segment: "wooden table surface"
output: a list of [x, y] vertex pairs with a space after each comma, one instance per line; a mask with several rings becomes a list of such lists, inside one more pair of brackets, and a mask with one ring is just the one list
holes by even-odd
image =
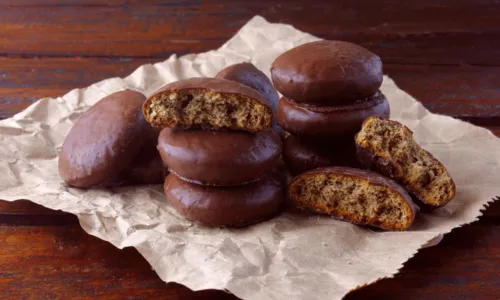
[[[385, 71], [402, 88], [422, 102], [431, 111], [456, 117], [488, 128], [500, 136], [500, 3], [496, 0], [436, 0], [406, 1], [396, 0], [374, 1], [339, 0], [335, 1], [305, 0], [162, 1], [38, 0], [0, 0], [0, 118], [8, 118], [41, 97], [62, 95], [74, 88], [82, 88], [105, 78], [127, 75], [140, 65], [165, 60], [169, 55], [205, 51], [219, 47], [253, 16], [259, 14], [272, 22], [284, 22], [321, 37], [356, 42], [379, 54], [385, 63]], [[123, 299], [236, 299], [231, 295], [218, 291], [193, 292], [182, 286], [162, 282], [143, 258], [133, 249], [118, 250], [111, 245], [85, 233], [74, 216], [46, 209], [27, 201], [0, 202], [0, 298], [5, 299], [81, 299], [88, 298]], [[350, 294], [345, 299], [500, 299], [500, 201], [489, 207], [479, 221], [453, 231], [438, 246], [421, 251], [406, 263], [401, 272], [392, 279], [386, 279]]]

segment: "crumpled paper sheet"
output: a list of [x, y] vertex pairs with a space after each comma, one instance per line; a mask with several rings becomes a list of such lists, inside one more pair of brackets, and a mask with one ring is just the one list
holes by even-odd
[[457, 196], [449, 205], [431, 214], [421, 214], [413, 228], [407, 232], [377, 232], [325, 217], [287, 213], [266, 222], [243, 229], [223, 229], [203, 228], [180, 217], [165, 201], [161, 186], [152, 186], [84, 191], [64, 186], [58, 174], [57, 162], [58, 152], [66, 135], [78, 116], [101, 98], [113, 92], [127, 88], [135, 89], [149, 95], [165, 84], [179, 79], [197, 76], [213, 76], [222, 68], [231, 64], [246, 61], [252, 62], [269, 76], [270, 63], [285, 50], [318, 39], [287, 25], [270, 23], [256, 15], [230, 40], [218, 50], [178, 57], [174, 55], [162, 63], [143, 65], [125, 79], [113, 78], [96, 83], [85, 89], [74, 90], [59, 98], [43, 98], [12, 118], [0, 121], [0, 199], [8, 200], [27, 199], [52, 209], [65, 211], [77, 215], [84, 230], [120, 248], [131, 246], [137, 248], [164, 281], [180, 283], [194, 290], [211, 289], [225, 289], [244, 299], [340, 299], [352, 289], [396, 274], [404, 262], [414, 255], [423, 244], [441, 234], [476, 220], [487, 203], [500, 192], [500, 140], [489, 131], [452, 118], [430, 113], [418, 102], [396, 86], [390, 78], [385, 77], [382, 90], [389, 100], [392, 108], [392, 118], [402, 122], [412, 129], [418, 142], [431, 152], [447, 166], [457, 185]]

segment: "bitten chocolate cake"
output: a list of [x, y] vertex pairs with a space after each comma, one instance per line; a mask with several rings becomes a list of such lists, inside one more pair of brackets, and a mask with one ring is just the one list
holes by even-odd
[[367, 167], [393, 179], [406, 187], [416, 199], [431, 207], [442, 207], [455, 197], [455, 184], [443, 164], [427, 151], [421, 148], [413, 138], [413, 134], [411, 130], [398, 122], [382, 118], [374, 115], [364, 121], [361, 131], [357, 134], [355, 139], [359, 161]]
[[145, 101], [143, 111], [147, 121], [154, 126], [160, 127], [222, 129], [244, 130], [251, 132], [256, 132], [269, 128], [273, 119], [273, 110], [260, 93], [249, 87], [231, 80], [208, 78], [191, 78], [171, 83], [162, 88]]
[[294, 178], [288, 187], [288, 195], [296, 204], [299, 208], [308, 209], [335, 217], [356, 224], [373, 226], [388, 230], [407, 230], [413, 223], [418, 207], [414, 204], [406, 191], [394, 181], [376, 173], [364, 170], [345, 167], [320, 168], [306, 172]]

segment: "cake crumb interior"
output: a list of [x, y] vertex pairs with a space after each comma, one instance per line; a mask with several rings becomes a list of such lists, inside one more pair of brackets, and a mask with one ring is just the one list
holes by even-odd
[[379, 155], [390, 158], [394, 162], [394, 166], [399, 175], [406, 180], [404, 184], [409, 186], [419, 195], [437, 205], [447, 202], [453, 195], [453, 183], [451, 178], [442, 164], [433, 158], [432, 155], [418, 145], [415, 141], [410, 131], [406, 128], [395, 122], [384, 120], [372, 119], [364, 125], [357, 137], [357, 142], [364, 147], [371, 148]]
[[373, 184], [367, 180], [362, 178], [339, 174], [316, 174], [304, 174], [292, 183], [290, 190], [291, 196], [299, 207], [309, 207], [327, 214], [336, 216], [357, 223], [363, 224], [382, 225], [387, 228], [391, 228], [404, 230], [412, 223], [413, 215], [411, 208], [402, 195], [386, 186]]
[[252, 98], [241, 94], [223, 93], [210, 90], [192, 89], [186, 90], [160, 93], [152, 99], [146, 112], [149, 117], [151, 124], [173, 126], [177, 125], [224, 128], [239, 128], [257, 131], [267, 128], [271, 122], [272, 116], [268, 107]]

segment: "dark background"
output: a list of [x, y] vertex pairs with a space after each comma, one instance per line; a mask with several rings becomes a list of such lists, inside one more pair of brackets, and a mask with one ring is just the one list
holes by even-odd
[[[339, 39], [358, 43], [383, 57], [385, 72], [403, 89], [414, 96], [433, 112], [453, 116], [490, 129], [500, 136], [500, 1], [435, 1], [431, 0], [415, 1], [296, 0], [286, 1], [265, 0], [247, 1], [162, 1], [0, 0], [0, 118], [8, 118], [40, 98], [61, 96], [73, 88], [83, 88], [97, 81], [111, 77], [124, 77], [142, 64], [162, 61], [170, 55], [206, 51], [219, 47], [253, 16], [259, 13], [269, 21], [292, 24], [299, 29], [327, 39]], [[192, 292], [180, 285], [163, 283], [140, 255], [133, 249], [120, 250], [83, 232], [74, 216], [49, 210], [25, 201], [10, 203], [0, 200], [0, 296], [4, 299], [83, 299], [90, 298], [125, 299], [235, 299], [230, 295], [216, 291]], [[500, 299], [500, 233], [499, 229], [500, 203], [490, 207], [479, 221], [446, 235], [441, 245], [418, 252], [393, 279], [386, 279], [351, 294], [346, 299]]]

